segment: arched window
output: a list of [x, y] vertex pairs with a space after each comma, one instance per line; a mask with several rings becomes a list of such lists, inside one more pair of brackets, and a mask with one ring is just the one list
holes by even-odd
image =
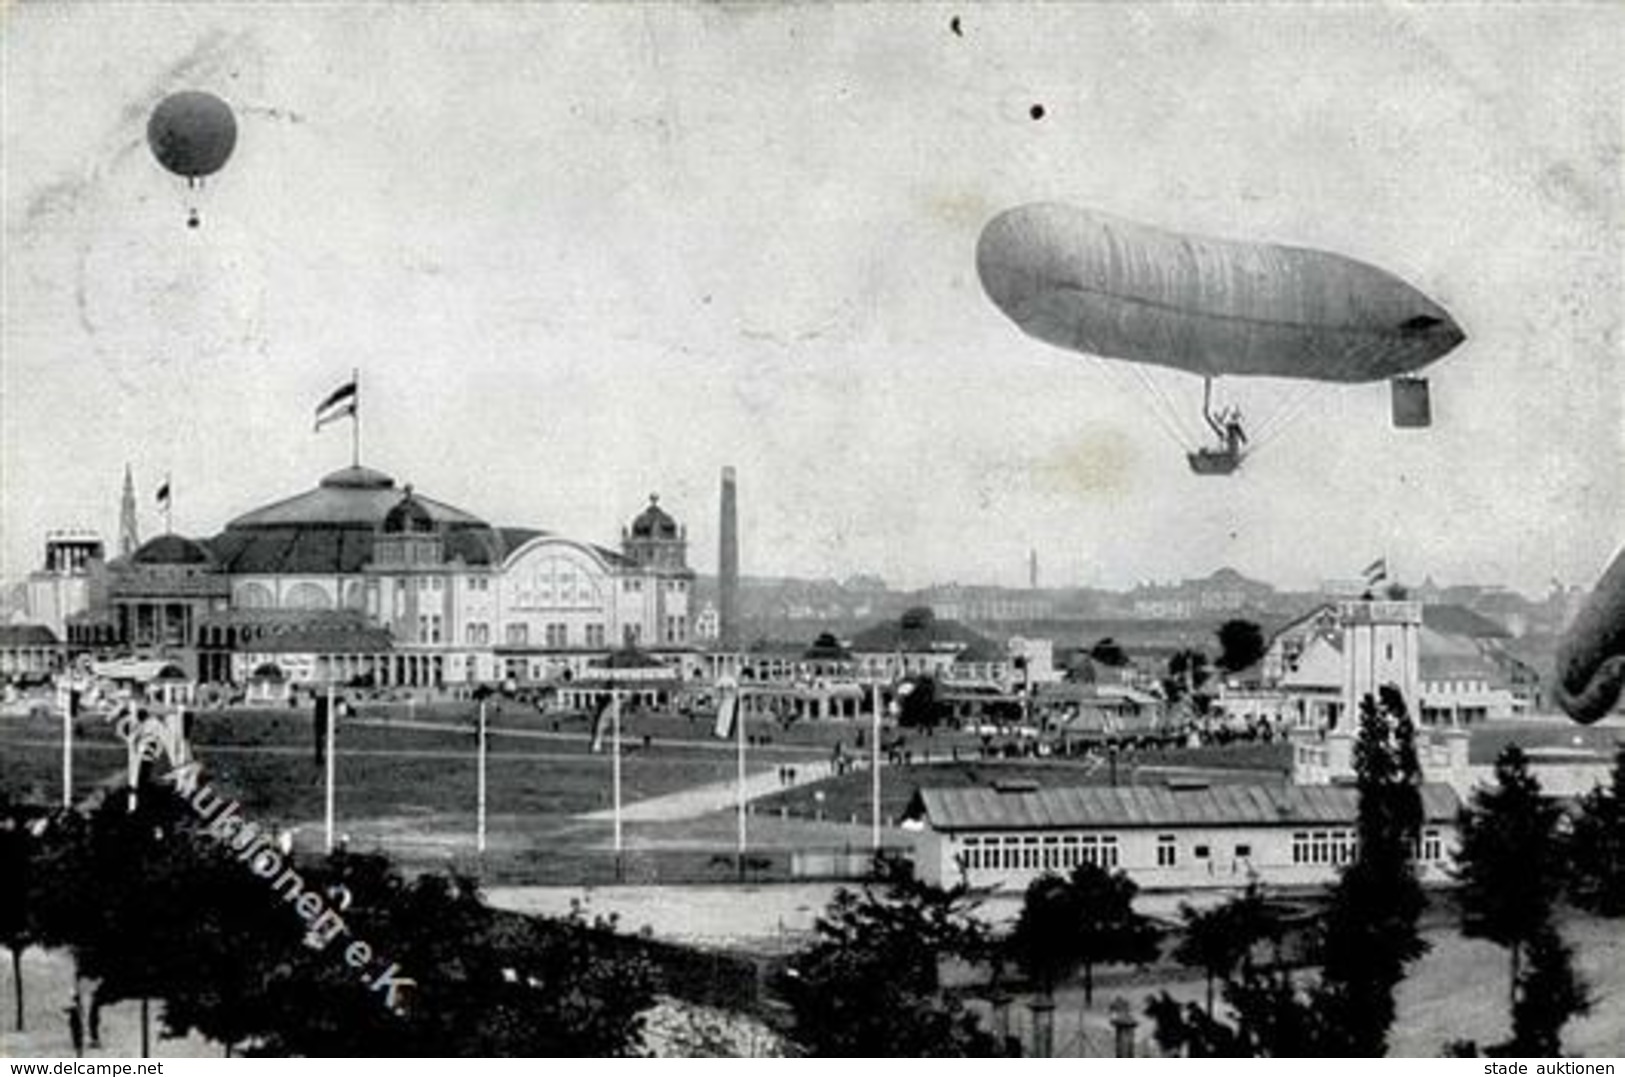
[[366, 606], [366, 593], [364, 585], [361, 581], [351, 581], [345, 587], [345, 608], [352, 610], [364, 610]]
[[234, 604], [239, 608], [258, 609], [274, 608], [275, 604], [274, 596], [270, 589], [261, 583], [248, 582], [240, 585], [237, 590]]
[[286, 592], [284, 604], [286, 608], [315, 610], [331, 608], [332, 602], [327, 592], [316, 584], [306, 582], [297, 584]]

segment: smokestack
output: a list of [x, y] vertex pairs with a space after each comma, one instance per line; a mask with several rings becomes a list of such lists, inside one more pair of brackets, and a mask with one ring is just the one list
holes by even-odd
[[736, 649], [739, 645], [738, 600], [739, 573], [735, 468], [726, 465], [722, 470], [718, 577], [719, 599], [719, 643], [725, 649]]

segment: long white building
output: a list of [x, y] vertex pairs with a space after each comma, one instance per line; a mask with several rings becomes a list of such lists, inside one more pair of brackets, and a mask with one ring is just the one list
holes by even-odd
[[[1348, 785], [1231, 785], [1197, 788], [1079, 786], [1036, 789], [1030, 782], [1003, 785], [920, 789], [904, 817], [915, 825], [915, 866], [920, 878], [937, 885], [963, 884], [1019, 892], [1044, 873], [1065, 874], [1082, 861], [1126, 873], [1143, 889], [1243, 888], [1253, 879], [1268, 886], [1321, 886], [1336, 881], [1338, 869], [1354, 857], [1358, 792]], [[1461, 802], [1449, 785], [1427, 784], [1421, 790], [1425, 821], [1416, 858], [1424, 884], [1445, 883], [1456, 842], [1455, 818]]]

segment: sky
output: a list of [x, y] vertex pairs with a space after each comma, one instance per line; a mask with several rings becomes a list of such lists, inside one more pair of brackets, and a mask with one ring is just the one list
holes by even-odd
[[[314, 405], [360, 368], [363, 462], [484, 518], [611, 544], [652, 493], [687, 527], [695, 569], [715, 571], [719, 469], [738, 468], [743, 572], [819, 576], [877, 573], [900, 587], [939, 581], [1025, 584], [1030, 549], [1046, 585], [1128, 586], [1233, 568], [1287, 587], [1353, 575], [1379, 555], [1408, 581], [1499, 582], [1539, 595], [1552, 579], [1589, 584], [1625, 534], [1620, 354], [1624, 11], [1596, 6], [926, 5], [35, 5], [2, 8], [4, 273], [0, 336], [0, 579], [37, 567], [47, 529], [89, 526], [114, 543], [124, 465], [134, 470], [145, 537], [162, 529], [153, 489], [170, 476], [175, 530], [201, 536], [350, 462], [344, 423], [313, 433]], [[1222, 398], [1285, 425], [1232, 479], [1193, 477], [1167, 425], [1198, 421], [1200, 381], [1064, 352], [1022, 335], [981, 293], [973, 261], [979, 229], [1000, 210], [1031, 201], [1064, 201], [1179, 231], [1323, 248], [1383, 266], [1448, 308], [1469, 340], [1430, 370], [1436, 425], [1423, 432], [1391, 428], [1387, 387], [1221, 381]], [[145, 119], [165, 94], [190, 87], [218, 93], [239, 119], [236, 153], [196, 198], [203, 226], [185, 228], [189, 194], [146, 150]]]

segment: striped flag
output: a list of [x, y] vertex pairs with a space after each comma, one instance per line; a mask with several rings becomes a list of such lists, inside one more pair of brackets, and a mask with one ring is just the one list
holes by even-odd
[[319, 431], [325, 424], [343, 417], [356, 415], [358, 407], [358, 388], [356, 380], [352, 379], [332, 392], [316, 409], [315, 430]]
[[739, 717], [739, 700], [737, 690], [724, 687], [720, 692], [714, 734], [719, 739], [729, 739], [735, 734], [735, 723]]
[[1374, 561], [1366, 567], [1363, 573], [1367, 586], [1372, 586], [1387, 579], [1387, 564], [1385, 556]]
[[604, 738], [610, 723], [609, 718], [611, 708], [614, 704], [614, 696], [611, 692], [599, 706], [592, 718], [592, 736], [590, 749], [594, 754], [602, 751]]

